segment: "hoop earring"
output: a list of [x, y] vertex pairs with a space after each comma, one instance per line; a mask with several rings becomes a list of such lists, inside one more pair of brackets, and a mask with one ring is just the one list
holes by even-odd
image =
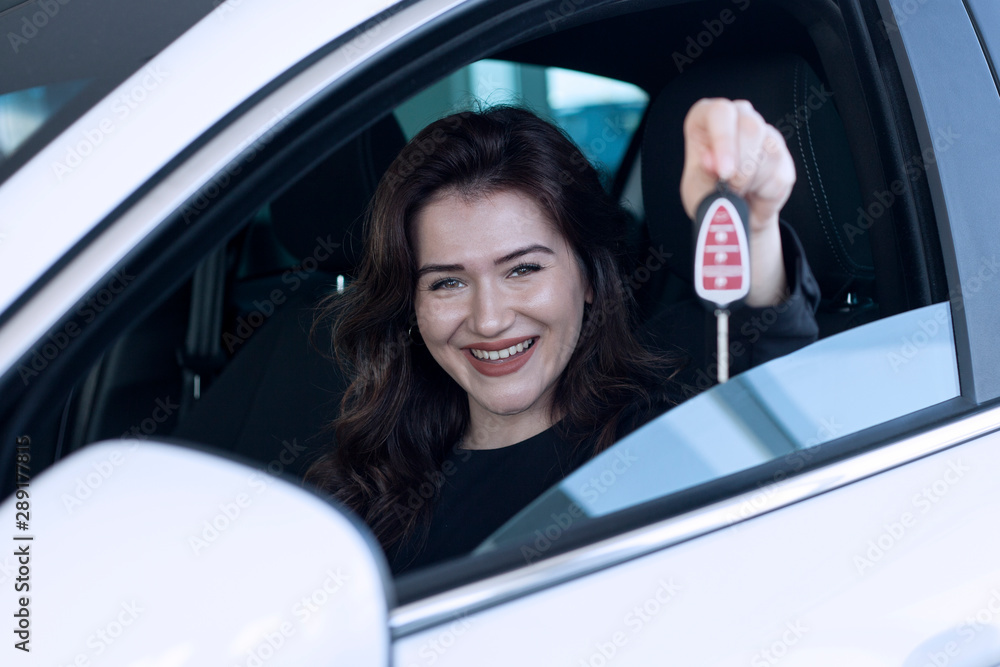
[[[408, 336], [414, 345], [424, 345], [424, 342], [419, 332], [419, 328], [415, 325], [411, 325], [407, 331]], [[414, 337], [413, 332], [415, 328], [417, 331], [417, 337]]]

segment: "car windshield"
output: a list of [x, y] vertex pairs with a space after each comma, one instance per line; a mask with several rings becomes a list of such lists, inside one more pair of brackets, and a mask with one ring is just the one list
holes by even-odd
[[833, 336], [750, 370], [677, 406], [582, 466], [519, 513], [480, 546], [478, 552], [488, 551], [500, 545], [526, 541], [558, 524], [556, 518], [571, 514], [574, 523], [600, 517], [786, 456], [793, 471], [801, 470], [810, 459], [810, 448], [957, 397], [960, 393], [949, 303], [940, 303], [893, 316]]
[[175, 0], [169, 3], [150, 0], [43, 0], [36, 2], [0, 0], [0, 132], [0, 183], [96, 103], [194, 24], [220, 4], [218, 0]]

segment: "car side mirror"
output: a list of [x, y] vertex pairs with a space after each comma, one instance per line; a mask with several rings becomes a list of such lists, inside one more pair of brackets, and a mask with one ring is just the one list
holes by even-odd
[[40, 665], [163, 665], [202, 664], [256, 666], [323, 664], [382, 667], [389, 664], [390, 642], [388, 616], [393, 588], [381, 549], [362, 523], [317, 494], [229, 459], [186, 447], [149, 441], [119, 440], [90, 445], [56, 464], [2, 503], [0, 514], [14, 533], [14, 557], [0, 557], [0, 577], [6, 590], [14, 590], [15, 643], [23, 641]]

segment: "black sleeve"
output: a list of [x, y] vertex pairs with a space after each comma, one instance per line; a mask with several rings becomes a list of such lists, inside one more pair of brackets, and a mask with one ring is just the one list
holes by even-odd
[[788, 297], [779, 304], [765, 307], [745, 307], [735, 312], [730, 321], [731, 350], [738, 344], [745, 345], [748, 352], [739, 368], [734, 364], [733, 370], [737, 372], [751, 368], [799, 349], [817, 340], [819, 331], [815, 316], [820, 299], [820, 289], [806, 259], [801, 243], [793, 229], [782, 220], [780, 228], [784, 263], [789, 290]]

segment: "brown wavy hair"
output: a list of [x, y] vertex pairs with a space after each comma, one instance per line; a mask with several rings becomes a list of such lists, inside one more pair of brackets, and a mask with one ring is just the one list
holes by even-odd
[[654, 394], [675, 368], [674, 361], [644, 348], [634, 333], [634, 302], [626, 287], [623, 260], [626, 214], [603, 189], [597, 172], [571, 140], [555, 127], [527, 110], [506, 106], [448, 116], [427, 126], [404, 147], [381, 180], [365, 223], [363, 258], [355, 281], [321, 306], [320, 321], [332, 321], [333, 350], [349, 381], [334, 428], [337, 443], [309, 469], [305, 479], [335, 496], [364, 519], [385, 549], [408, 537], [429, 519], [433, 503], [424, 493], [424, 502], [406, 504], [416, 489], [440, 489], [440, 467], [449, 449], [459, 442], [469, 423], [468, 396], [408, 334], [415, 323], [416, 263], [409, 234], [412, 220], [436, 193], [446, 189], [470, 198], [514, 190], [536, 201], [572, 246], [593, 289], [593, 302], [586, 310], [580, 340], [554, 391], [553, 413], [563, 415], [557, 427], [565, 439], [598, 453], [613, 444], [620, 429], [642, 421], [641, 413], [653, 409]]

